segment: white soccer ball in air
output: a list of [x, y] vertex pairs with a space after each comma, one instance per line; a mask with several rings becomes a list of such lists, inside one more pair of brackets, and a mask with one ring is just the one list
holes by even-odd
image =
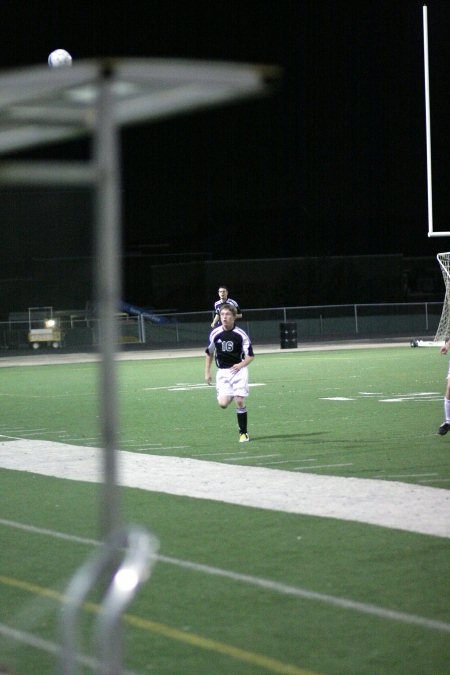
[[66, 50], [62, 49], [56, 49], [50, 53], [48, 59], [48, 63], [50, 67], [67, 67], [72, 65], [72, 58], [70, 54]]

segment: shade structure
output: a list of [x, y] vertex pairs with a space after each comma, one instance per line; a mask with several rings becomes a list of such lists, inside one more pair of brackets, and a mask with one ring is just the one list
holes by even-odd
[[94, 133], [101, 81], [107, 74], [110, 78], [112, 114], [114, 125], [123, 126], [145, 121], [152, 121], [257, 95], [267, 92], [279, 77], [279, 68], [271, 66], [202, 61], [189, 61], [174, 59], [137, 59], [104, 58], [93, 60], [80, 61], [71, 67], [50, 68], [42, 65], [0, 73], [0, 154], [90, 135]]

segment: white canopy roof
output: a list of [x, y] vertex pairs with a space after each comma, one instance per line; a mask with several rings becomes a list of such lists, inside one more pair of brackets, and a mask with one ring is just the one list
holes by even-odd
[[99, 85], [103, 78], [110, 79], [114, 121], [117, 126], [129, 125], [137, 122], [154, 120], [264, 93], [279, 76], [277, 67], [214, 62], [158, 59], [134, 59], [105, 58], [76, 62], [70, 67], [50, 68], [46, 65], [0, 73], [0, 155], [53, 142], [63, 141], [91, 134], [94, 128]]

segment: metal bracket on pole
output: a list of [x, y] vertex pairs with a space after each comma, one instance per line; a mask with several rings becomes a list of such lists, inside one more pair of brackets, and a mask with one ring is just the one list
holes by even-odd
[[123, 613], [136, 594], [139, 588], [149, 577], [156, 560], [156, 556], [159, 545], [158, 540], [141, 526], [130, 525], [113, 533], [106, 539], [101, 548], [78, 569], [67, 588], [61, 619], [62, 643], [59, 672], [63, 675], [76, 675], [78, 668], [78, 626], [82, 608], [89, 594], [103, 577], [109, 574], [111, 578], [100, 607], [94, 630], [94, 647], [98, 658], [96, 662], [96, 672], [100, 675], [122, 675], [122, 643], [120, 625]]

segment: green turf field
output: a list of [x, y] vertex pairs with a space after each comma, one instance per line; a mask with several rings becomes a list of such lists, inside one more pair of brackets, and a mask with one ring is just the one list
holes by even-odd
[[[132, 672], [168, 675], [231, 675], [269, 673], [439, 674], [449, 672], [449, 539], [354, 522], [223, 503], [220, 498], [198, 499], [123, 487], [120, 491], [124, 521], [146, 525], [160, 539], [160, 556], [151, 579], [141, 590], [125, 617], [126, 668]], [[447, 359], [435, 349], [389, 348], [260, 354], [250, 367], [252, 388], [248, 403], [250, 444], [238, 444], [234, 409], [222, 410], [216, 405], [214, 388], [203, 386], [204, 357], [123, 362], [119, 364], [120, 414], [120, 447], [126, 451], [321, 475], [376, 479], [444, 489], [450, 488], [449, 437], [439, 437], [436, 432], [442, 418]], [[63, 592], [74, 571], [96, 548], [100, 490], [95, 484], [40, 475], [24, 471], [0, 470], [1, 511], [0, 516], [0, 660], [21, 675], [41, 675], [54, 672], [57, 627]], [[76, 364], [0, 368], [1, 440], [6, 444], [16, 439], [45, 440], [63, 444], [100, 447], [96, 365]], [[96, 607], [94, 598], [84, 617], [88, 634]], [[83, 639], [82, 652], [90, 653], [89, 640]]]

